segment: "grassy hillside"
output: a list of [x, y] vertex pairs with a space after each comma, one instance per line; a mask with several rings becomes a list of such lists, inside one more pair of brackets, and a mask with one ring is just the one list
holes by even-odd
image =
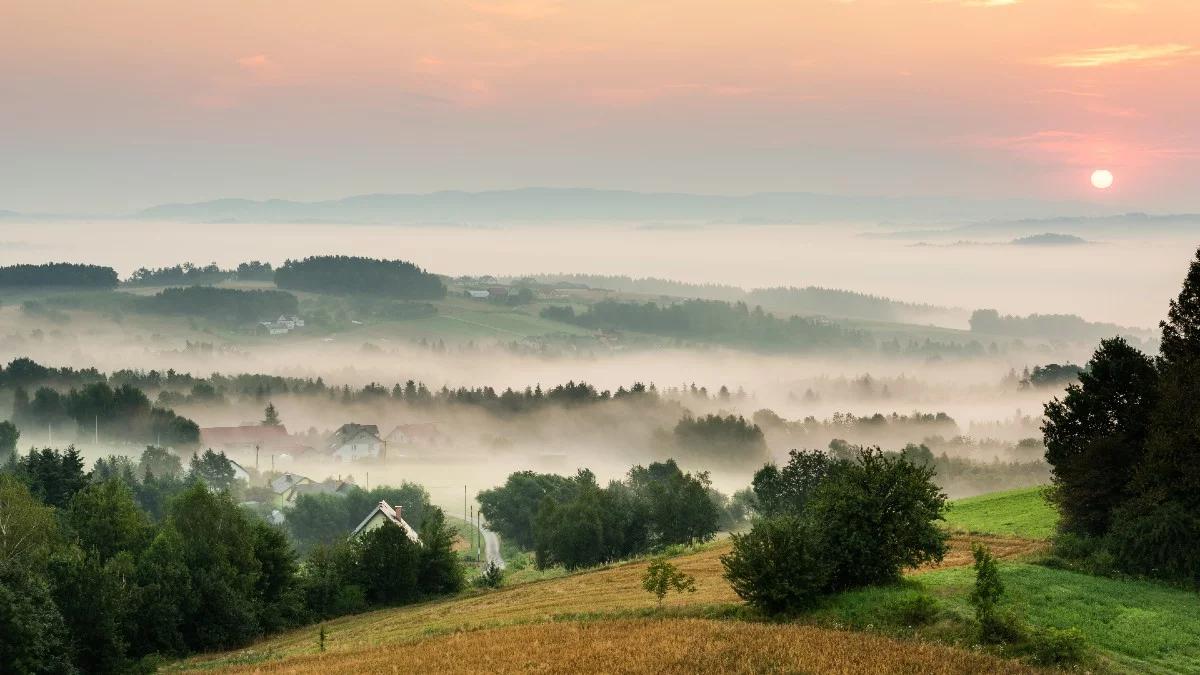
[[[1118, 672], [1157, 673], [1200, 673], [1200, 604], [1195, 593], [1146, 582], [1103, 578], [1009, 559], [1001, 564], [1001, 577], [1008, 595], [1007, 604], [1017, 610], [1031, 627], [1076, 628], [1082, 632], [1104, 666]], [[974, 572], [969, 566], [931, 571], [895, 586], [865, 589], [843, 594], [811, 617], [820, 624], [887, 630], [889, 623], [893, 624], [891, 631], [910, 634], [914, 631], [897, 625], [889, 613], [906, 598], [925, 591], [935, 597], [943, 612], [942, 620], [928, 627], [916, 629], [916, 636], [928, 639], [951, 640], [967, 637], [973, 610], [967, 600], [974, 584]]]
[[1033, 487], [989, 494], [953, 501], [946, 517], [948, 526], [954, 531], [1012, 536], [1034, 539], [1047, 539], [1052, 535], [1057, 524], [1057, 513], [1044, 497], [1044, 487]]
[[[459, 632], [557, 620], [650, 617], [657, 615], [654, 598], [641, 588], [641, 578], [647, 562], [641, 561], [506, 588], [496, 591], [346, 617], [327, 623], [327, 653], [351, 651], [388, 644], [408, 644], [428, 637]], [[696, 578], [696, 593], [671, 597], [663, 604], [668, 614], [676, 617], [739, 616], [745, 608], [724, 579], [719, 558], [730, 549], [727, 540], [674, 559], [676, 566]], [[315, 651], [315, 626], [278, 635], [250, 648], [222, 655], [197, 657], [181, 664], [184, 669], [204, 669], [303, 657]], [[1027, 554], [1040, 548], [1037, 543], [1013, 539], [987, 538], [999, 557]], [[952, 552], [940, 567], [969, 564], [969, 540], [957, 536], [952, 541]], [[937, 567], [914, 571], [927, 574]]]

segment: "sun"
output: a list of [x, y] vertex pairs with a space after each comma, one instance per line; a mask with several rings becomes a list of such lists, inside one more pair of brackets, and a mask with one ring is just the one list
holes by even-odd
[[1108, 188], [1113, 184], [1114, 178], [1112, 173], [1105, 169], [1096, 169], [1091, 175], [1091, 183], [1095, 188], [1103, 190]]

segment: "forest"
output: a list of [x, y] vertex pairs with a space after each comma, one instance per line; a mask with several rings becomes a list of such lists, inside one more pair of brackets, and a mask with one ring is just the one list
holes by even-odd
[[116, 288], [118, 282], [117, 272], [109, 267], [86, 264], [64, 263], [46, 263], [37, 265], [23, 264], [0, 267], [0, 288], [27, 288], [52, 287], [106, 289]]
[[400, 299], [431, 300], [445, 297], [446, 287], [439, 277], [411, 263], [400, 260], [380, 260], [362, 257], [340, 256], [313, 256], [298, 260], [288, 260], [274, 272], [275, 285], [282, 289], [335, 294], [359, 294], [376, 295]]
[[[100, 461], [88, 472], [78, 452], [46, 449], [12, 461], [0, 469], [0, 582], [0, 662], [13, 672], [82, 673], [152, 672], [165, 660], [192, 652], [234, 647], [284, 629], [372, 607], [404, 604], [461, 590], [464, 582], [462, 563], [451, 549], [455, 535], [439, 509], [424, 503], [418, 513], [419, 544], [409, 539], [399, 527], [381, 527], [348, 541], [344, 529], [335, 543], [318, 545], [302, 560], [287, 533], [238, 507], [230, 490], [209, 488], [204, 479], [227, 473], [228, 463], [222, 456], [194, 457], [188, 472], [182, 472], [179, 458], [155, 447], [144, 452], [137, 475], [121, 457]], [[405, 489], [420, 501], [421, 490]]]

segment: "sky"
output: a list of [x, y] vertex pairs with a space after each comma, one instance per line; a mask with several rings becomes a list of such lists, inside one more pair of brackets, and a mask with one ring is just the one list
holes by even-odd
[[[1158, 212], [1200, 210], [1200, 3], [1195, 0], [434, 0], [274, 0], [6, 0], [0, 34], [0, 209], [62, 213], [119, 213], [160, 203], [231, 197], [312, 200], [367, 193], [553, 186], [733, 194], [767, 191], [804, 191], [846, 194], [1084, 199]], [[1106, 192], [1092, 188], [1088, 178], [1095, 168], [1111, 169], [1116, 181]]]

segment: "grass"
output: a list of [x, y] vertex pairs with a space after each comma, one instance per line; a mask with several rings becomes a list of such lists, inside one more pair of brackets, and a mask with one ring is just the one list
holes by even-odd
[[[1095, 651], [1102, 665], [1113, 671], [1148, 673], [1200, 673], [1200, 604], [1198, 594], [1148, 582], [1104, 578], [1022, 562], [1007, 561], [1001, 564], [1001, 578], [1006, 587], [1007, 601], [1033, 628], [1079, 628]], [[857, 628], [891, 628], [905, 633], [888, 613], [900, 600], [918, 593], [928, 593], [936, 598], [943, 610], [943, 621], [914, 631], [919, 637], [955, 640], [969, 633], [969, 618], [973, 614], [967, 598], [974, 583], [974, 572], [969, 566], [928, 572], [892, 586], [872, 588], [841, 594], [810, 617], [821, 624]]]
[[1054, 532], [1058, 518], [1057, 513], [1044, 497], [1044, 487], [1033, 487], [994, 493], [958, 500], [951, 503], [946, 518], [947, 524], [952, 531], [1021, 537], [1042, 540], [1050, 538]]
[[350, 652], [312, 654], [284, 662], [250, 664], [231, 668], [231, 673], [292, 673], [297, 674], [341, 672], [370, 673], [414, 672], [541, 673], [692, 673], [699, 672], [754, 673], [777, 672], [842, 673], [1025, 673], [1033, 671], [1019, 664], [999, 660], [984, 654], [928, 643], [905, 641], [801, 625], [774, 625], [694, 619], [667, 618], [532, 624], [441, 636], [410, 644], [385, 644]]

